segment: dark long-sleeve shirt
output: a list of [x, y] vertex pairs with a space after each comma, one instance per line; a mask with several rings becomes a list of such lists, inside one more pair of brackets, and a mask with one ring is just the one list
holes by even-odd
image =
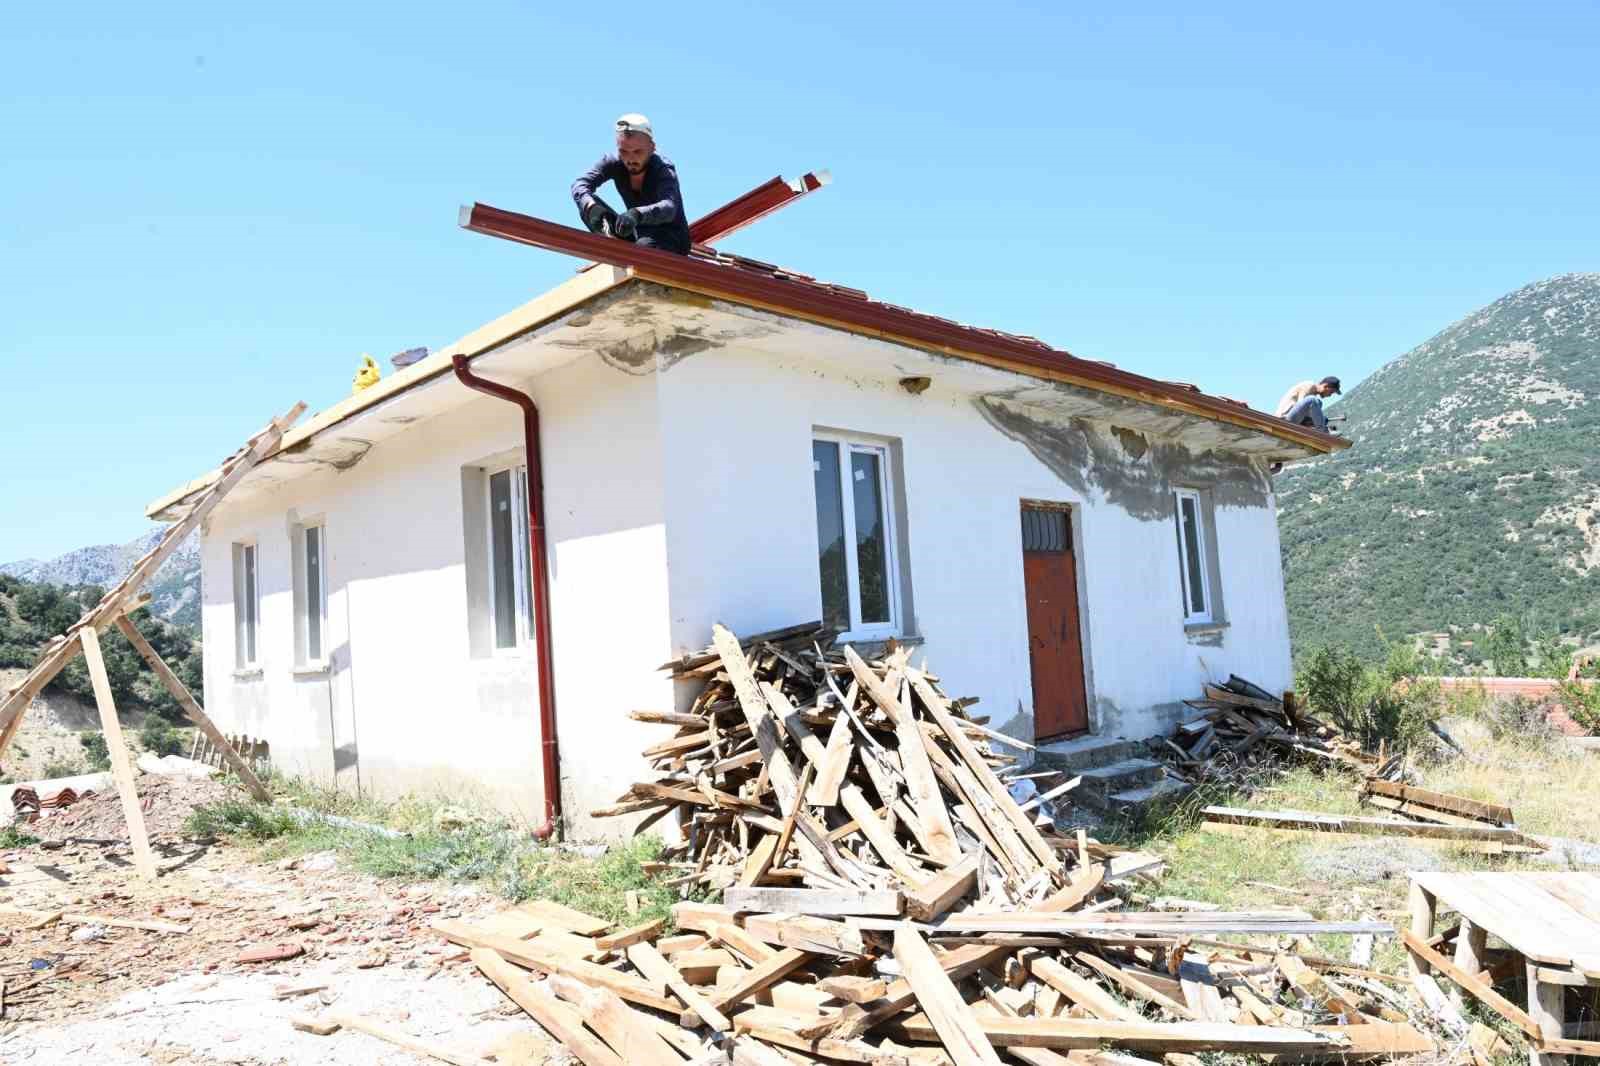
[[616, 155], [607, 154], [573, 182], [572, 196], [581, 214], [596, 200], [596, 190], [607, 181], [614, 182], [625, 206], [639, 213], [638, 235], [655, 246], [685, 254], [690, 251], [689, 229], [677, 175], [672, 163], [658, 154], [652, 154], [646, 166], [643, 183], [637, 191], [633, 188], [626, 167]]

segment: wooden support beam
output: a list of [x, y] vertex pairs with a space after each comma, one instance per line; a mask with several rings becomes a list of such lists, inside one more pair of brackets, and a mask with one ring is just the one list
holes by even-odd
[[683, 1002], [685, 1007], [719, 1034], [731, 1031], [732, 1025], [728, 1018], [687, 981], [672, 963], [647, 944], [639, 943], [627, 948], [627, 958], [647, 980], [664, 985]]
[[735, 887], [724, 890], [723, 903], [736, 911], [755, 912], [784, 912], [819, 916], [840, 915], [867, 915], [897, 917], [902, 913], [903, 905], [901, 894], [894, 890], [842, 890], [797, 888]]
[[97, 633], [92, 625], [78, 632], [92, 684], [104, 736], [110, 758], [113, 778], [116, 785], [132, 846], [135, 869], [143, 878], [154, 879], [157, 875], [156, 861], [150, 846], [144, 818], [135, 787], [133, 770], [119, 721]]
[[902, 926], [894, 934], [894, 955], [932, 1027], [957, 1066], [1001, 1066], [1001, 1062], [978, 1020], [921, 935], [908, 926]]
[[116, 624], [123, 635], [147, 663], [180, 706], [189, 719], [219, 750], [222, 756], [257, 800], [264, 803], [272, 801], [270, 795], [248, 764], [222, 734], [187, 688], [144, 637], [128, 617], [119, 617]]
[[555, 998], [553, 993], [529, 980], [527, 976], [491, 949], [477, 948], [471, 952], [472, 962], [510, 998], [587, 1066], [625, 1066], [623, 1060], [599, 1038], [585, 1029], [582, 1016]]

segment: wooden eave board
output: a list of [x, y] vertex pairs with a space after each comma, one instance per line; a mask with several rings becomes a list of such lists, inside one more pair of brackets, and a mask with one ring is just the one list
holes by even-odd
[[1414, 883], [1436, 897], [1442, 905], [1453, 908], [1476, 925], [1505, 940], [1513, 949], [1539, 962], [1558, 966], [1569, 965], [1589, 975], [1600, 975], [1600, 899], [1600, 875], [1585, 872], [1539, 873], [1500, 872], [1474, 873], [1417, 872], [1410, 875]]

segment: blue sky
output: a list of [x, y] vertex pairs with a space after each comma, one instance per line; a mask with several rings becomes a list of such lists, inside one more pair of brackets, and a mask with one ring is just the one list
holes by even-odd
[[299, 398], [320, 409], [345, 395], [360, 354], [442, 345], [571, 274], [571, 260], [458, 230], [456, 207], [471, 200], [570, 221], [569, 180], [608, 145], [610, 120], [625, 110], [649, 113], [696, 216], [771, 176], [830, 166], [835, 185], [730, 240], [726, 247], [961, 320], [1038, 335], [1072, 352], [1267, 406], [1294, 380], [1336, 371], [1350, 384], [1460, 316], [1518, 286], [1558, 272], [1597, 269], [1600, 78], [1592, 65], [1600, 8], [1579, 4], [1248, 4], [1197, 14], [1190, 5], [979, 5], [947, 18], [927, 4], [701, 5], [339, 5], [284, 2], [237, 14], [220, 5], [15, 5], [0, 40], [0, 561], [137, 535], [145, 502], [211, 465], [272, 414]]

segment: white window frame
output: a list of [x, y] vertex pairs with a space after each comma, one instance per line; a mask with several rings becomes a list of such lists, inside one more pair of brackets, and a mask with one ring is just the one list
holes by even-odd
[[[529, 596], [530, 581], [529, 568], [531, 561], [527, 466], [525, 462], [509, 462], [484, 468], [484, 496], [486, 517], [488, 632], [490, 650], [496, 656], [521, 656], [532, 645], [532, 614]], [[499, 606], [496, 587], [494, 502], [492, 480], [496, 475], [508, 472], [510, 476], [513, 542], [511, 546], [513, 595], [515, 600], [513, 611], [515, 642], [509, 646], [501, 646], [498, 625]]]
[[[1204, 507], [1201, 493], [1195, 489], [1177, 488], [1174, 492], [1175, 519], [1181, 592], [1185, 625], [1209, 624], [1213, 621], [1214, 607], [1209, 581], [1209, 558], [1207, 550]], [[1189, 551], [1192, 546], [1197, 559], [1203, 609], [1197, 612], [1192, 609], [1192, 598], [1189, 583]], [[1183, 514], [1184, 500], [1192, 501], [1195, 519], [1194, 526], [1196, 543], [1191, 546], [1187, 541]]]
[[[840, 500], [843, 519], [850, 630], [838, 637], [840, 642], [881, 640], [901, 635], [901, 601], [899, 547], [899, 534], [895, 522], [896, 499], [890, 445], [881, 439], [819, 430], [813, 430], [812, 441], [832, 444], [840, 449]], [[889, 620], [881, 623], [864, 623], [861, 618], [859, 567], [857, 556], [854, 499], [849, 456], [858, 452], [871, 453], [878, 458], [880, 504], [884, 513], [885, 561]], [[820, 588], [820, 562], [818, 583]]]
[[[328, 558], [326, 520], [318, 519], [295, 526], [295, 534], [300, 543], [295, 546], [301, 560], [298, 591], [301, 607], [296, 618], [298, 648], [303, 649], [301, 667], [318, 668], [328, 663], [328, 582], [327, 578]], [[313, 530], [318, 536], [318, 588], [314, 597], [310, 588], [311, 573], [309, 538]], [[313, 654], [311, 647], [310, 623], [313, 611], [317, 612], [321, 647]]]
[[234, 631], [236, 656], [235, 667], [237, 671], [251, 671], [259, 668], [261, 660], [260, 594], [260, 562], [258, 542], [254, 539], [233, 542], [232, 551], [235, 626]]

